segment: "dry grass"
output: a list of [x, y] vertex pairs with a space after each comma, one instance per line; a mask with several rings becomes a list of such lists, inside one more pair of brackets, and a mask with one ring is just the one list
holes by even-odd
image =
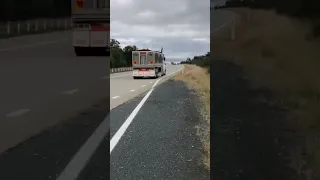
[[251, 82], [254, 87], [266, 87], [277, 93], [281, 99], [276, 102], [269, 102], [285, 108], [289, 110], [288, 119], [293, 120], [287, 125], [295, 128], [306, 140], [306, 144], [300, 144], [307, 148], [307, 160], [303, 160], [300, 150], [292, 152], [292, 165], [298, 172], [303, 168], [302, 164], [306, 165], [309, 179], [320, 179], [320, 111], [320, 80], [317, 79], [320, 77], [320, 53], [319, 49], [320, 45], [318, 41], [310, 36], [311, 25], [306, 22], [296, 20], [281, 16], [271, 11], [255, 10], [251, 10], [252, 17], [249, 21], [246, 17], [249, 10], [245, 9], [233, 9], [232, 11], [239, 14], [242, 18], [242, 22], [236, 28], [236, 40], [232, 42], [225, 39], [213, 39], [210, 41], [215, 42], [211, 50], [215, 54], [226, 57], [232, 61], [244, 67], [247, 77]]
[[183, 74], [179, 74], [174, 77], [175, 80], [179, 80], [185, 82], [188, 86], [190, 88], [195, 89], [198, 94], [202, 103], [203, 103], [203, 106], [198, 109], [204, 121], [197, 127], [197, 133], [201, 139], [202, 143], [203, 143], [204, 155], [203, 162], [207, 170], [211, 169], [210, 168], [210, 76], [207, 72], [207, 69], [202, 68], [194, 65], [185, 65], [184, 68], [184, 72]]

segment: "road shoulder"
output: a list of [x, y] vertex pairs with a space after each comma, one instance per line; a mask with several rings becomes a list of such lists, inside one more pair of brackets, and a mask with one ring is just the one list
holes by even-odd
[[[202, 159], [202, 145], [196, 133], [196, 127], [199, 123], [199, 114], [196, 107], [197, 106], [195, 93], [191, 90], [181, 81], [176, 81], [170, 80], [156, 87], [133, 121], [120, 141], [110, 155], [111, 162], [110, 166], [111, 179], [155, 179], [208, 179], [208, 173], [203, 166]], [[111, 111], [111, 119], [120, 119], [122, 112], [126, 111], [131, 107], [131, 112], [133, 109], [130, 103], [135, 103], [136, 99], [131, 101], [116, 108]], [[111, 128], [113, 122], [111, 121]], [[137, 97], [142, 99], [143, 97]]]

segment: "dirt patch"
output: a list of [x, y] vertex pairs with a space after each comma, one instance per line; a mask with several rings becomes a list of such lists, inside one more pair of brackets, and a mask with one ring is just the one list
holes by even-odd
[[210, 168], [210, 76], [207, 69], [199, 67], [195, 65], [185, 65], [184, 67], [183, 74], [179, 74], [174, 77], [175, 80], [179, 80], [185, 82], [188, 86], [190, 88], [195, 89], [198, 94], [200, 98], [202, 105], [198, 110], [199, 110], [204, 121], [201, 122], [199, 126], [195, 127], [197, 128], [197, 133], [201, 139], [203, 145], [204, 155], [203, 162], [207, 170], [211, 169]]
[[[279, 130], [278, 137], [274, 136], [274, 141], [283, 146], [290, 146], [290, 149], [283, 147], [283, 149], [287, 149], [288, 156], [283, 163], [291, 167], [295, 172], [295, 178], [302, 179], [320, 179], [320, 140], [319, 142], [320, 134], [320, 82], [317, 77], [320, 77], [320, 52], [319, 50], [320, 44], [318, 39], [314, 39], [310, 34], [312, 27], [307, 21], [297, 20], [278, 15], [272, 11], [237, 9], [230, 9], [235, 13], [240, 14], [241, 22], [236, 28], [236, 39], [232, 41], [220, 38], [211, 40], [215, 45], [211, 52], [229, 62], [235, 63], [243, 68], [244, 76], [250, 83], [250, 87], [256, 91], [261, 90], [258, 96], [255, 96], [255, 101], [268, 105], [268, 108], [272, 107], [285, 112], [280, 124], [277, 118], [269, 119], [272, 123], [268, 125]], [[285, 158], [279, 155], [278, 159]], [[247, 18], [250, 11], [250, 19]], [[285, 139], [285, 141], [279, 141], [279, 139]], [[280, 130], [276, 125], [281, 126]]]

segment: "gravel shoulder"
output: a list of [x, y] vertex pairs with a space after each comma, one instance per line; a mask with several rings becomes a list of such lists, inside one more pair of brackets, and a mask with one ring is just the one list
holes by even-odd
[[[156, 87], [131, 124], [120, 141], [110, 155], [110, 176], [112, 180], [121, 179], [121, 180], [142, 179], [200, 179], [209, 179], [208, 173], [203, 166], [202, 159], [202, 147], [201, 142], [196, 133], [196, 127], [199, 123], [199, 114], [196, 108], [197, 105], [195, 93], [188, 88], [183, 82], [170, 80]], [[112, 110], [110, 115], [111, 119], [110, 128], [111, 126], [111, 139], [116, 130], [122, 125], [121, 121], [125, 119], [130, 113], [126, 115], [126, 112], [131, 112], [144, 96], [144, 94]], [[101, 148], [97, 153], [102, 155], [91, 160], [94, 162], [103, 160], [106, 155]], [[108, 162], [105, 162], [107, 167]], [[100, 176], [104, 178], [107, 176]]]

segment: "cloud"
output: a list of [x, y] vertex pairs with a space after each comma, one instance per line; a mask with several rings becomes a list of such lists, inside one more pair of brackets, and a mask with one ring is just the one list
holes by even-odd
[[204, 0], [199, 1], [189, 0], [164, 0], [160, 1], [152, 0], [110, 0], [111, 12], [111, 38], [117, 39], [123, 46], [128, 45], [135, 45], [139, 48], [148, 48], [156, 50], [160, 50], [162, 46], [168, 60], [171, 58], [184, 60], [188, 57], [203, 54], [209, 51], [210, 47], [210, 0]]

